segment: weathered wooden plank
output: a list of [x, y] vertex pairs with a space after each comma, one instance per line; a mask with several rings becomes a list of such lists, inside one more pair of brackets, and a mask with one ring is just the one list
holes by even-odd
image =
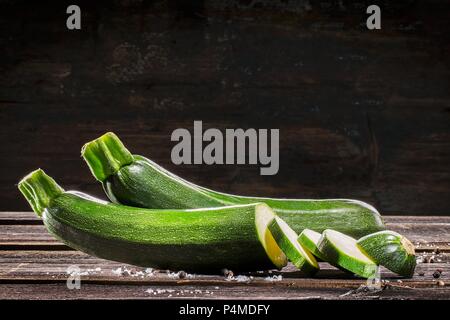
[[437, 223], [435, 224], [444, 223], [450, 223], [450, 217], [449, 215], [443, 216], [435, 216], [423, 214], [424, 215], [382, 215], [383, 218], [385, 222], [389, 224], [392, 223], [397, 223], [402, 224], [400, 223], [417, 224], [422, 224]]
[[[108, 284], [132, 284], [137, 285], [142, 284], [165, 285], [203, 285], [208, 284], [212, 285], [219, 284], [227, 286], [240, 286], [250, 284], [256, 286], [274, 286], [278, 287], [291, 286], [302, 288], [316, 287], [321, 288], [356, 288], [367, 283], [365, 280], [344, 273], [329, 266], [323, 266], [323, 268], [315, 278], [304, 278], [297, 272], [290, 274], [286, 272], [276, 273], [276, 277], [282, 276], [281, 280], [272, 280], [274, 275], [262, 274], [251, 276], [239, 274], [234, 278], [229, 279], [222, 276], [202, 275], [191, 275], [185, 279], [178, 279], [174, 273], [157, 272], [153, 275], [149, 275], [144, 272], [129, 266], [125, 266], [127, 270], [136, 270], [129, 274], [114, 274], [119, 268], [107, 268], [79, 265], [75, 263], [71, 266], [80, 266], [80, 280], [87, 283]], [[36, 269], [24, 264], [13, 267], [8, 265], [4, 268], [11, 267], [10, 271], [2, 269], [0, 271], [0, 283], [24, 283], [65, 282], [70, 278], [66, 271], [69, 265], [48, 267], [37, 266]], [[424, 273], [423, 277], [417, 275], [411, 279], [403, 279], [387, 271], [381, 274], [381, 280], [388, 281], [390, 285], [419, 288], [427, 287], [450, 286], [450, 280], [448, 274], [450, 270], [449, 264], [433, 264], [432, 268], [428, 265], [418, 265], [417, 272]], [[442, 270], [442, 276], [437, 279], [432, 276], [437, 269]]]
[[[366, 282], [324, 263], [320, 263], [321, 270], [314, 279], [306, 278], [293, 266], [289, 265], [279, 272], [275, 270], [263, 272], [243, 273], [237, 278], [228, 278], [222, 275], [185, 274], [182, 278], [176, 273], [163, 270], [155, 270], [137, 267], [93, 257], [83, 253], [75, 251], [62, 252], [58, 251], [0, 251], [0, 281], [7, 282], [20, 282], [67, 281], [69, 267], [79, 267], [78, 273], [83, 281], [91, 283], [148, 283], [159, 284], [176, 283], [193, 284], [218, 283], [222, 282], [228, 285], [238, 285], [242, 284], [263, 285], [292, 286], [307, 287], [311, 286], [322, 287], [328, 287], [332, 286], [339, 287], [345, 286], [356, 287]], [[402, 285], [418, 287], [435, 286], [437, 281], [443, 281], [450, 285], [450, 254], [431, 254], [423, 253], [418, 256], [419, 260], [414, 277], [410, 279], [403, 279], [382, 267], [381, 274], [381, 279], [388, 280], [397, 285]], [[438, 269], [441, 273], [438, 279], [434, 274]]]
[[35, 214], [32, 212], [19, 212], [21, 211], [14, 212], [10, 212], [0, 211], [0, 225], [11, 224], [21, 225], [34, 224], [42, 224], [42, 220]]
[[217, 285], [173, 286], [149, 285], [124, 285], [116, 286], [81, 283], [81, 290], [69, 290], [64, 283], [29, 284], [0, 284], [0, 299], [31, 299], [35, 300], [44, 299], [160, 299], [194, 299], [198, 298], [217, 299], [237, 299], [241, 300], [258, 299], [284, 299], [311, 299], [315, 300], [330, 299], [356, 299], [361, 300], [390, 299], [449, 299], [450, 291], [449, 287], [437, 288], [419, 288], [393, 287], [378, 292], [356, 293], [346, 288], [303, 288], [291, 287], [275, 288], [270, 286], [264, 287], [256, 287], [250, 285], [235, 287]]
[[[387, 228], [398, 232], [404, 235], [412, 241], [420, 251], [432, 251], [438, 248], [443, 251], [450, 251], [450, 217], [441, 216], [429, 217], [414, 217], [384, 216]], [[32, 213], [19, 213], [17, 219], [14, 218], [15, 212], [8, 213], [4, 211], [2, 218], [11, 222], [17, 221], [16, 225], [8, 223], [3, 225], [0, 219], [0, 248], [4, 249], [7, 247], [12, 249], [25, 248], [43, 248], [43, 247], [65, 249], [63, 245], [48, 233], [43, 225], [34, 225], [27, 222], [21, 223], [30, 217], [30, 221], [36, 221]]]
[[48, 233], [44, 225], [0, 225], [0, 243], [5, 244], [35, 243], [42, 244], [49, 244], [58, 243], [60, 242]]
[[[0, 288], [13, 288], [7, 298], [54, 299], [91, 299], [106, 298], [115, 299], [142, 298], [203, 298], [220, 299], [227, 298], [250, 299], [254, 298], [273, 299], [420, 299], [424, 298], [445, 299], [450, 298], [448, 287], [450, 280], [450, 255], [445, 252], [445, 242], [435, 242], [447, 238], [448, 232], [449, 217], [384, 217], [389, 228], [396, 229], [411, 238], [418, 239], [420, 246], [431, 251], [437, 251], [432, 245], [438, 244], [444, 249], [432, 253], [418, 252], [418, 265], [413, 279], [403, 279], [383, 268], [380, 276], [384, 282], [383, 291], [366, 292], [357, 288], [365, 285], [366, 281], [340, 271], [326, 263], [321, 263], [321, 270], [315, 278], [305, 278], [291, 265], [280, 271], [241, 274], [229, 279], [222, 275], [194, 275], [188, 274], [180, 278], [178, 274], [163, 270], [150, 270], [101, 259], [76, 251], [47, 251], [58, 244], [46, 231], [44, 225], [29, 225], [26, 220], [36, 221], [32, 213], [28, 212], [16, 214], [3, 212], [0, 217], [9, 223], [0, 225], [0, 240], [15, 239], [8, 245], [16, 245], [25, 249], [27, 245], [34, 249], [28, 251], [0, 250]], [[65, 284], [69, 276], [68, 271], [69, 266], [78, 267], [83, 290], [68, 290]], [[47, 245], [46, 250], [37, 250], [39, 245]], [[436, 270], [441, 270], [440, 278], [435, 278]], [[25, 224], [19, 225], [11, 224], [21, 222]], [[33, 240], [27, 244], [26, 239]]]
[[[0, 250], [0, 260], [4, 263], [34, 263], [38, 262], [44, 264], [62, 263], [69, 264], [75, 261], [84, 264], [104, 264], [105, 262], [113, 264], [118, 264], [92, 256], [82, 252], [73, 250], [65, 251], [37, 250], [21, 250], [17, 251], [11, 250]], [[425, 252], [419, 252], [416, 256], [426, 263], [428, 262], [429, 258], [433, 257], [431, 264], [434, 263], [446, 263], [450, 262], [450, 253], [442, 252], [433, 253]]]

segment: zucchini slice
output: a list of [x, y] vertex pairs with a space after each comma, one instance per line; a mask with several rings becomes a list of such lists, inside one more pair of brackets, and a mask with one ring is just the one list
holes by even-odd
[[328, 229], [323, 232], [320, 240], [318, 246], [326, 261], [328, 261], [332, 264], [338, 266], [364, 278], [370, 278], [375, 275], [378, 267], [374, 261], [372, 260], [361, 251], [357, 245], [357, 241], [353, 238], [337, 231]]
[[318, 248], [318, 244], [320, 240], [321, 236], [321, 234], [312, 230], [308, 229], [304, 229], [300, 234], [297, 240], [300, 244], [301, 245], [308, 250], [316, 257], [322, 261], [326, 261], [324, 255], [322, 254]]
[[356, 242], [359, 248], [369, 256], [377, 263], [398, 274], [405, 277], [412, 277], [416, 264], [415, 252], [414, 245], [407, 239], [403, 236], [393, 231], [383, 231], [364, 236]]
[[307, 275], [313, 275], [319, 270], [319, 266], [313, 255], [300, 244], [297, 240], [298, 236], [294, 230], [284, 221], [278, 217], [274, 217], [269, 224], [269, 229], [278, 245], [292, 263], [302, 272]]

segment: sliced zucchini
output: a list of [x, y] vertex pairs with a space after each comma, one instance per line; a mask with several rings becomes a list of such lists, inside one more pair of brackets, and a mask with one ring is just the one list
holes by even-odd
[[302, 246], [314, 255], [314, 256], [322, 261], [326, 261], [324, 255], [322, 254], [318, 248], [318, 244], [321, 237], [321, 234], [317, 232], [310, 229], [304, 229], [300, 234], [297, 240]]
[[274, 217], [269, 224], [269, 229], [273, 237], [278, 245], [292, 263], [302, 272], [307, 275], [313, 275], [319, 270], [319, 266], [314, 256], [297, 241], [298, 236], [296, 233], [285, 221], [278, 217]]
[[327, 261], [362, 277], [367, 278], [373, 277], [376, 273], [378, 267], [375, 262], [363, 253], [359, 248], [355, 239], [337, 231], [328, 229], [323, 232], [318, 245], [319, 250]]
[[377, 263], [402, 276], [408, 277], [412, 277], [416, 265], [416, 261], [414, 245], [407, 239], [403, 236], [393, 231], [383, 231], [381, 232], [377, 232], [363, 237], [356, 242], [359, 248]]

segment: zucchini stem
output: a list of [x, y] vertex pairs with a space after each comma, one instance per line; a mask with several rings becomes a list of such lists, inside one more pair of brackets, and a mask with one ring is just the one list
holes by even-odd
[[101, 182], [105, 181], [110, 176], [116, 173], [123, 166], [131, 164], [134, 160], [133, 156], [114, 133], [108, 132], [100, 137], [85, 144], [82, 148], [81, 153], [92, 173], [97, 180]]
[[21, 192], [29, 203], [33, 210], [38, 216], [42, 216], [43, 211], [48, 207], [51, 200], [59, 195], [64, 192], [64, 189], [59, 186], [56, 182], [41, 169], [37, 169], [26, 176], [19, 182], [18, 187]]

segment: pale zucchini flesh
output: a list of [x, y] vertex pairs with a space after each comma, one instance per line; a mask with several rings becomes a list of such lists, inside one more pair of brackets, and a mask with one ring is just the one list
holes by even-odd
[[375, 261], [375, 262], [400, 275], [406, 277], [412, 277], [416, 265], [416, 261], [414, 245], [405, 237], [393, 231], [383, 231], [365, 236], [357, 241], [359, 248]]
[[334, 230], [327, 229], [322, 234], [318, 247], [326, 260], [332, 264], [338, 266], [364, 278], [370, 278], [375, 276], [378, 268], [377, 264], [360, 250], [355, 239], [340, 232]]
[[297, 240], [302, 246], [311, 252], [314, 256], [322, 261], [325, 261], [325, 258], [318, 248], [318, 244], [320, 240], [321, 236], [321, 234], [315, 231], [308, 229], [304, 229], [300, 234]]
[[298, 236], [295, 231], [290, 228], [288, 224], [279, 217], [274, 217], [269, 225], [269, 229], [275, 240], [278, 245], [286, 255], [289, 260], [302, 272], [307, 275], [313, 275], [319, 270], [319, 266], [313, 255], [300, 244], [297, 240]]

